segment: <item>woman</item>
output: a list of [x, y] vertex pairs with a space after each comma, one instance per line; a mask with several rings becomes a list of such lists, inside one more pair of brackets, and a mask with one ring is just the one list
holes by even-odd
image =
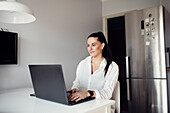
[[73, 94], [69, 96], [69, 101], [78, 101], [85, 98], [90, 96], [93, 97], [98, 98], [109, 99], [112, 97], [112, 93], [116, 84], [118, 77], [118, 69], [119, 71], [117, 64], [110, 59], [112, 59], [111, 52], [109, 48], [105, 38], [102, 32], [97, 32], [99, 33], [94, 33], [89, 36], [87, 40], [87, 48], [90, 55], [91, 56], [89, 56], [80, 62], [77, 68], [76, 77], [75, 81], [73, 83], [72, 89], [67, 92], [71, 91], [72, 93]]

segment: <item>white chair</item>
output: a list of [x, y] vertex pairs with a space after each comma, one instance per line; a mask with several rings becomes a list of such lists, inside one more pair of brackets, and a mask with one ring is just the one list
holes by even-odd
[[112, 96], [111, 100], [112, 99], [116, 101], [115, 106], [115, 113], [120, 113], [120, 84], [118, 80], [117, 83], [113, 92]]

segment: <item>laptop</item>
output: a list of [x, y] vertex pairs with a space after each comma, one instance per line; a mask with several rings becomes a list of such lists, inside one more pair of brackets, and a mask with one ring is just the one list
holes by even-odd
[[69, 102], [68, 99], [69, 93], [66, 93], [66, 89], [64, 79], [62, 70], [62, 66], [60, 64], [58, 65], [29, 65], [29, 68], [31, 77], [34, 90], [35, 94], [36, 97], [39, 98], [55, 102], [67, 105], [73, 105], [87, 101], [95, 99], [89, 97], [85, 99], [81, 100], [77, 102]]

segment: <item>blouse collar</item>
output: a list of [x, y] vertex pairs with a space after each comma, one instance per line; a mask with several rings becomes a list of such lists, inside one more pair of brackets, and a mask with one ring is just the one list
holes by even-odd
[[[101, 63], [100, 66], [101, 67], [106, 66], [107, 62], [105, 58], [104, 58]], [[91, 56], [88, 56], [85, 60], [89, 62], [91, 65]]]

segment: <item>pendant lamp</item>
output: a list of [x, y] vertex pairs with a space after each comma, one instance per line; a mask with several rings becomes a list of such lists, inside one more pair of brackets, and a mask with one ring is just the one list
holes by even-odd
[[19, 24], [24, 24], [32, 22], [33, 22], [37, 19], [34, 16], [33, 12], [30, 8], [25, 5], [20, 3], [15, 0], [8, 0], [6, 1], [0, 1], [0, 22], [4, 23]]

